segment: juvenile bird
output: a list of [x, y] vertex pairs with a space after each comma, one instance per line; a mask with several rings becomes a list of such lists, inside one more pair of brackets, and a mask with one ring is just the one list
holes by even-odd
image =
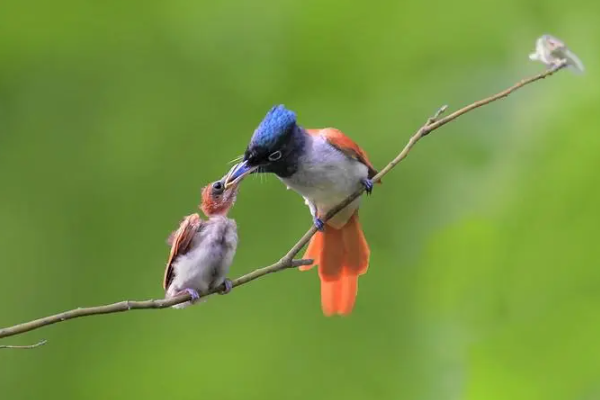
[[232, 284], [226, 277], [236, 251], [238, 238], [236, 222], [226, 216], [235, 201], [238, 185], [234, 184], [226, 188], [224, 178], [203, 188], [201, 209], [208, 219], [204, 222], [196, 212], [188, 216], [182, 221], [179, 228], [171, 234], [167, 242], [171, 247], [163, 282], [163, 287], [166, 291], [166, 298], [170, 298], [186, 292], [191, 295], [192, 300], [173, 306], [175, 308], [183, 308], [188, 306], [199, 299], [199, 293], [225, 285], [225, 290], [220, 293], [225, 294], [231, 292]]
[[299, 268], [306, 271], [318, 263], [321, 283], [321, 301], [324, 314], [328, 316], [336, 314], [347, 315], [353, 310], [358, 287], [358, 277], [368, 270], [370, 251], [358, 219], [359, 197], [332, 218], [325, 223], [320, 218], [363, 185], [369, 195], [374, 187], [371, 179], [377, 173], [364, 151], [353, 141], [339, 130], [333, 128], [315, 129], [305, 129], [296, 124], [296, 114], [280, 105], [272, 108], [266, 115], [255, 131], [240, 163], [234, 167], [226, 180], [226, 185], [235, 185], [250, 173], [274, 173], [288, 187], [302, 195], [309, 208], [318, 231], [310, 241], [304, 257], [316, 260], [314, 264]]
[[576, 73], [583, 73], [585, 70], [583, 63], [566, 45], [563, 41], [549, 34], [545, 34], [537, 39], [535, 52], [530, 54], [529, 59], [539, 61], [550, 67], [555, 66], [564, 61], [566, 61], [567, 66]]

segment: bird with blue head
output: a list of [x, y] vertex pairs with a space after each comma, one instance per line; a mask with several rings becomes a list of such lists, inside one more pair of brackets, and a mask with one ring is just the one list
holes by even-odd
[[314, 264], [299, 268], [306, 271], [317, 264], [321, 283], [322, 308], [325, 315], [348, 315], [353, 309], [358, 288], [358, 277], [368, 270], [370, 251], [358, 219], [359, 197], [326, 222], [320, 218], [363, 185], [369, 195], [373, 188], [372, 178], [377, 172], [362, 149], [340, 130], [334, 128], [306, 129], [297, 124], [296, 114], [282, 105], [277, 105], [269, 110], [256, 129], [244, 153], [243, 160], [233, 168], [225, 185], [238, 184], [246, 176], [253, 173], [274, 173], [286, 186], [301, 194], [309, 208], [318, 231], [311, 240], [304, 256], [313, 260]]
[[282, 104], [271, 109], [256, 129], [244, 154], [243, 162], [239, 164], [237, 169], [232, 173], [230, 183], [239, 178], [254, 172], [273, 173], [280, 177], [289, 177], [297, 171], [297, 162], [303, 147], [305, 140], [303, 135], [296, 123], [296, 116], [294, 112], [286, 109]]

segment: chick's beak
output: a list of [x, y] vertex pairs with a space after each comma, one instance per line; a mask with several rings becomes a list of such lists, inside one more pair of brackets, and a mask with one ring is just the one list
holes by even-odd
[[247, 161], [242, 161], [234, 166], [230, 171], [225, 178], [225, 188], [227, 189], [233, 185], [237, 185], [247, 175], [255, 171], [259, 167], [255, 166], [249, 166]]

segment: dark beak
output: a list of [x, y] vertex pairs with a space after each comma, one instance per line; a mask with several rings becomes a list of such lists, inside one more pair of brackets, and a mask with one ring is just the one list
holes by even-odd
[[227, 175], [225, 179], [225, 189], [232, 185], [237, 184], [247, 175], [255, 171], [259, 166], [249, 166], [247, 161], [242, 161], [234, 166]]

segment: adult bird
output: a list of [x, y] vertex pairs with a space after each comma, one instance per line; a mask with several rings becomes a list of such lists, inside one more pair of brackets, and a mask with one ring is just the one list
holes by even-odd
[[373, 188], [372, 177], [377, 173], [364, 151], [353, 141], [339, 130], [333, 128], [305, 129], [297, 124], [295, 113], [287, 109], [281, 104], [270, 110], [255, 130], [241, 162], [234, 167], [226, 181], [226, 185], [237, 184], [250, 173], [273, 173], [287, 186], [302, 195], [309, 208], [318, 231], [312, 238], [304, 256], [315, 260], [312, 265], [299, 268], [306, 271], [317, 264], [321, 283], [321, 300], [323, 312], [326, 316], [350, 314], [354, 306], [358, 288], [358, 277], [368, 270], [370, 251], [358, 219], [359, 197], [325, 223], [320, 218], [363, 185], [369, 195]]

